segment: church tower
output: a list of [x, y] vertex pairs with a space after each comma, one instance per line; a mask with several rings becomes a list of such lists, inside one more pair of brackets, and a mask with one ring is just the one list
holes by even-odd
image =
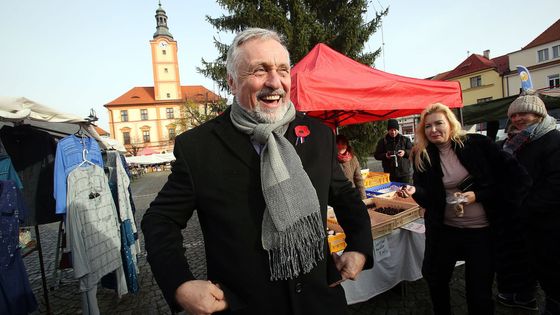
[[154, 97], [156, 101], [175, 100], [182, 99], [177, 54], [177, 43], [169, 31], [167, 24], [167, 16], [160, 3], [156, 13], [156, 31], [153, 36], [153, 40], [150, 41], [152, 56], [152, 60], [154, 83]]

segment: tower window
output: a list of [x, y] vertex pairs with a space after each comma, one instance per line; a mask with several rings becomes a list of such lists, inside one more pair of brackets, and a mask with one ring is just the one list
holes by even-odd
[[170, 98], [171, 97], [170, 93], [166, 93], [167, 98]]
[[168, 73], [168, 68], [164, 68], [164, 72], [167, 73]]
[[165, 55], [166, 55], [166, 50], [162, 50], [162, 54]]
[[142, 109], [140, 110], [141, 116], [141, 120], [148, 120], [148, 113], [147, 109]]

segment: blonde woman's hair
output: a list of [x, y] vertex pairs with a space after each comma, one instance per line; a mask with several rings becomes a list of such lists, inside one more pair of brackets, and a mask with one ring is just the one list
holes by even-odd
[[466, 134], [453, 112], [445, 105], [441, 103], [435, 103], [428, 106], [421, 114], [419, 123], [417, 126], [415, 134], [415, 144], [413, 148], [413, 158], [414, 164], [417, 170], [422, 171], [426, 170], [425, 159], [431, 166], [431, 162], [427, 151], [427, 147], [430, 143], [425, 134], [425, 125], [427, 116], [436, 113], [442, 113], [448, 120], [450, 127], [450, 140], [462, 147], [464, 146], [463, 140], [466, 138]]

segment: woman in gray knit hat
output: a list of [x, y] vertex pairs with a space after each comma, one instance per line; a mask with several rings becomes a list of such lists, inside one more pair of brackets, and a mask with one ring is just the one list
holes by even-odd
[[[504, 151], [512, 153], [526, 169], [532, 178], [533, 185], [521, 209], [528, 245], [530, 263], [537, 279], [546, 296], [546, 302], [544, 314], [560, 314], [560, 252], [558, 248], [560, 241], [560, 170], [560, 131], [556, 130], [556, 119], [548, 115], [544, 102], [532, 91], [525, 91], [509, 106], [508, 113], [510, 124], [508, 131], [508, 137], [503, 145]], [[498, 295], [498, 301], [511, 306], [518, 306], [515, 292], [504, 292]]]

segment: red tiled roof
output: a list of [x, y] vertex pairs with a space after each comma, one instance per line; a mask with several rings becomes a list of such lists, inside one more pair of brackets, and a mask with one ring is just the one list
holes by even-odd
[[502, 75], [507, 72], [509, 71], [509, 57], [508, 55], [504, 55], [491, 59], [491, 60], [495, 65], [497, 72]]
[[441, 79], [448, 75], [451, 71], [445, 71], [447, 72], [443, 72], [436, 75], [432, 77], [427, 78], [427, 79], [432, 80], [443, 80]]
[[109, 132], [108, 132], [101, 128], [97, 126], [94, 126], [94, 128], [100, 137], [101, 136], [106, 136], [110, 135]]
[[560, 19], [559, 19], [547, 29], [522, 49], [526, 49], [534, 47], [548, 43], [553, 41], [560, 40]]
[[[156, 101], [154, 97], [154, 87], [134, 87], [114, 100], [103, 106], [122, 105], [154, 104], [163, 103], [177, 102], [177, 100], [164, 100]], [[181, 86], [182, 97], [181, 101], [192, 100], [196, 102], [215, 101], [219, 100], [222, 98], [211, 91], [200, 85], [194, 85], [192, 86]]]
[[495, 68], [497, 72], [501, 74], [507, 71], [509, 67], [509, 57], [506, 55], [495, 58], [491, 60], [488, 59], [483, 56], [476, 54], [472, 54], [454, 69], [449, 72], [445, 75], [441, 74], [437, 76], [439, 80], [447, 80], [472, 73], [491, 68]]

